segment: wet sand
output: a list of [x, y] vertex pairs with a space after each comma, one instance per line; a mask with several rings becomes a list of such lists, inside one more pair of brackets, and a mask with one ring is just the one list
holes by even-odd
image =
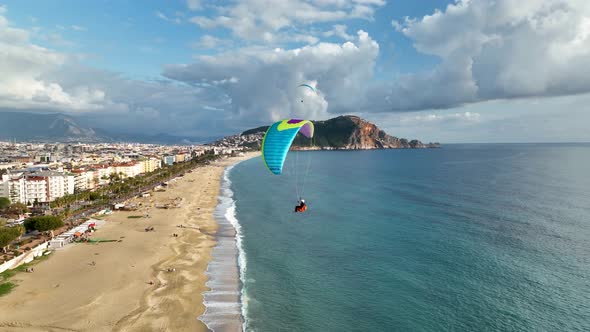
[[[220, 181], [224, 168], [238, 161], [260, 155], [254, 152], [243, 157], [229, 158], [195, 170], [172, 182], [165, 192], [157, 192], [150, 197], [133, 199], [137, 203], [143, 204], [139, 211], [117, 212], [106, 217], [107, 223], [92, 235], [93, 239], [122, 240], [118, 242], [91, 244], [73, 244], [53, 253], [49, 259], [36, 265], [34, 273], [20, 273], [11, 279], [19, 284], [10, 294], [0, 298], [0, 331], [206, 331], [207, 327], [198, 318], [205, 310], [202, 293], [207, 290], [205, 273], [215, 241], [214, 235], [218, 227], [213, 216], [219, 191]], [[177, 199], [181, 202], [179, 208], [159, 209], [154, 206]], [[146, 233], [145, 228], [153, 225], [154, 231]], [[127, 217], [140, 215], [145, 217], [134, 219]]]

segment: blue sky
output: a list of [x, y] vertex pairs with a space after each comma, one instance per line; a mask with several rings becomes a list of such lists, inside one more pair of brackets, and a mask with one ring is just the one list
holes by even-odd
[[[554, 0], [519, 3], [507, 0], [437, 1], [349, 0], [267, 1], [261, 0], [227, 1], [182, 0], [172, 1], [59, 1], [0, 1], [0, 46], [9, 51], [0, 53], [0, 64], [7, 74], [0, 81], [0, 110], [56, 111], [73, 115], [96, 127], [129, 132], [164, 132], [181, 135], [206, 136], [229, 134], [286, 117], [328, 118], [341, 114], [356, 114], [375, 122], [393, 135], [443, 142], [548, 141], [590, 141], [590, 132], [579, 123], [590, 123], [587, 107], [590, 78], [583, 69], [590, 64], [590, 6], [583, 0]], [[297, 82], [313, 83], [321, 93], [302, 106], [297, 103]]]
[[[9, 18], [18, 26], [28, 29], [40, 28], [47, 34], [59, 34], [65, 42], [48, 40], [41, 35], [31, 39], [37, 44], [62, 51], [82, 53], [88, 56], [83, 63], [99, 68], [123, 73], [135, 77], [158, 77], [164, 65], [172, 63], [185, 63], [193, 61], [193, 55], [212, 54], [211, 50], [198, 48], [194, 46], [202, 36], [209, 35], [222, 39], [231, 39], [234, 46], [246, 45], [244, 41], [232, 38], [231, 33], [226, 29], [216, 29], [211, 31], [203, 29], [187, 21], [197, 13], [188, 10], [186, 1], [155, 1], [151, 0], [141, 1], [141, 6], [135, 1], [79, 1], [70, 0], [22, 1], [2, 1], [10, 10]], [[379, 55], [378, 75], [414, 72], [431, 67], [438, 62], [437, 58], [416, 52], [410, 40], [392, 29], [391, 24], [392, 18], [401, 21], [407, 16], [417, 17], [432, 13], [435, 8], [443, 8], [452, 1], [409, 1], [390, 2], [380, 7], [371, 20], [361, 19], [353, 19], [348, 22], [349, 33], [362, 29], [368, 32], [382, 47], [382, 51]], [[209, 16], [215, 15], [215, 10], [204, 5], [203, 9], [198, 11], [198, 15]], [[314, 28], [329, 30], [332, 23], [313, 24]], [[289, 42], [281, 45], [287, 48], [299, 47], [306, 43]], [[342, 42], [338, 37], [324, 37], [323, 41]], [[221, 5], [222, 1], [216, 1], [215, 5]]]

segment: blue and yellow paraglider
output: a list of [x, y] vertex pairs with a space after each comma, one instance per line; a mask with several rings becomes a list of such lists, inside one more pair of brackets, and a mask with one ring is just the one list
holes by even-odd
[[262, 153], [262, 158], [266, 166], [273, 174], [281, 175], [285, 159], [294, 139], [298, 132], [299, 132], [308, 138], [312, 138], [314, 133], [314, 126], [312, 122], [308, 120], [290, 119], [275, 122], [267, 131], [263, 139], [261, 151]]
[[[293, 142], [298, 133], [310, 139], [313, 146], [314, 126], [312, 121], [300, 119], [286, 119], [272, 124], [266, 132], [262, 142], [261, 150], [264, 163], [268, 170], [276, 175], [281, 175], [286, 158]], [[298, 175], [298, 164], [294, 167], [296, 194], [299, 199], [298, 205], [295, 208], [294, 212], [305, 212], [307, 209], [306, 201], [301, 198], [311, 159], [308, 155], [308, 163], [301, 186], [301, 190], [299, 190]], [[310, 96], [310, 92], [317, 95], [316, 88], [308, 84], [300, 84], [297, 89], [305, 89], [305, 94]]]
[[[263, 139], [261, 150], [262, 154], [262, 158], [269, 171], [276, 175], [281, 175], [283, 170], [283, 166], [289, 150], [297, 134], [300, 133], [307, 138], [312, 139], [314, 134], [314, 126], [312, 122], [308, 120], [294, 119], [287, 119], [275, 123], [269, 127]], [[307, 206], [301, 196], [303, 192], [305, 182], [305, 178], [309, 169], [310, 156], [308, 156], [308, 166], [301, 185], [301, 190], [299, 190], [299, 186], [297, 174], [297, 169], [298, 165], [294, 166], [296, 194], [299, 199], [297, 207], [295, 206], [294, 212], [306, 212]]]

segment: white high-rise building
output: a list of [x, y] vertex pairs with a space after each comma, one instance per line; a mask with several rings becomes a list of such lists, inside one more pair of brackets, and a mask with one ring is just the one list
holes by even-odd
[[[104, 185], [109, 183], [110, 182], [109, 177], [111, 174], [115, 172], [115, 168], [110, 166], [104, 165], [96, 165], [92, 167], [96, 170], [96, 176], [98, 179], [98, 184], [100, 185]], [[95, 187], [94, 183], [90, 185], [89, 186], [89, 190], [90, 189]]]
[[11, 202], [26, 202], [26, 183], [25, 178], [21, 172], [16, 174], [6, 174], [2, 175], [0, 183], [0, 197], [5, 197], [9, 198]]
[[25, 203], [29, 202], [34, 203], [35, 201], [40, 202], [48, 202], [48, 187], [47, 178], [40, 176], [27, 176], [25, 184], [26, 192], [25, 194], [26, 200], [21, 203]]
[[83, 170], [73, 170], [74, 176], [74, 184], [75, 188], [79, 191], [87, 190], [89, 188], [87, 176], [87, 172]]
[[122, 175], [125, 178], [134, 177], [142, 173], [143, 169], [142, 165], [140, 163], [133, 161], [135, 162], [117, 163], [111, 166], [114, 168], [114, 173]]
[[75, 177], [73, 174], [69, 174], [69, 173], [64, 175], [64, 190], [66, 195], [69, 194], [73, 194], [75, 190]]
[[27, 174], [21, 172], [14, 174], [4, 174], [0, 183], [0, 197], [8, 197], [13, 202], [19, 202], [27, 204], [36, 202], [50, 202], [65, 195], [74, 193], [75, 180], [73, 175], [67, 175], [61, 172], [44, 171]]

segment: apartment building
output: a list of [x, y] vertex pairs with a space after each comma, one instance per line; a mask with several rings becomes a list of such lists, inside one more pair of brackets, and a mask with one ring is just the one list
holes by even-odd
[[32, 203], [36, 201], [41, 202], [49, 202], [48, 184], [47, 178], [40, 176], [27, 176], [25, 183], [25, 192], [26, 200], [21, 202], [24, 203], [30, 202]]
[[133, 161], [135, 162], [117, 163], [113, 164], [112, 166], [114, 169], [114, 173], [119, 174], [126, 178], [129, 177], [133, 177], [138, 175], [142, 173], [143, 166], [138, 162]]
[[190, 154], [187, 152], [180, 152], [175, 155], [175, 161], [178, 162], [184, 162], [189, 160], [190, 158]]
[[25, 177], [21, 174], [14, 175], [10, 174], [5, 174], [1, 176], [0, 187], [0, 197], [5, 197], [9, 198], [11, 202], [26, 202], [26, 184]]
[[152, 157], [148, 157], [144, 159], [139, 161], [141, 165], [142, 171], [142, 173], [147, 173], [155, 171], [157, 169], [161, 168], [162, 161], [160, 159]]
[[65, 174], [61, 172], [45, 171], [40, 172], [8, 174], [3, 175], [0, 184], [0, 196], [9, 198], [12, 202], [31, 203], [36, 201], [41, 202], [50, 202], [65, 195], [74, 193], [75, 183], [75, 179], [74, 175]]
[[83, 170], [77, 169], [71, 171], [74, 176], [74, 182], [75, 190], [78, 191], [88, 190], [89, 188], [89, 181], [87, 177], [87, 172]]
[[105, 185], [109, 183], [110, 182], [109, 177], [111, 174], [115, 172], [115, 168], [109, 165], [94, 165], [90, 168], [96, 172], [93, 175], [99, 180], [94, 180], [94, 177], [92, 180], [92, 184], [90, 189], [94, 188], [96, 183], [99, 185]]
[[173, 165], [176, 160], [175, 155], [167, 155], [162, 158], [162, 163], [168, 165]]

